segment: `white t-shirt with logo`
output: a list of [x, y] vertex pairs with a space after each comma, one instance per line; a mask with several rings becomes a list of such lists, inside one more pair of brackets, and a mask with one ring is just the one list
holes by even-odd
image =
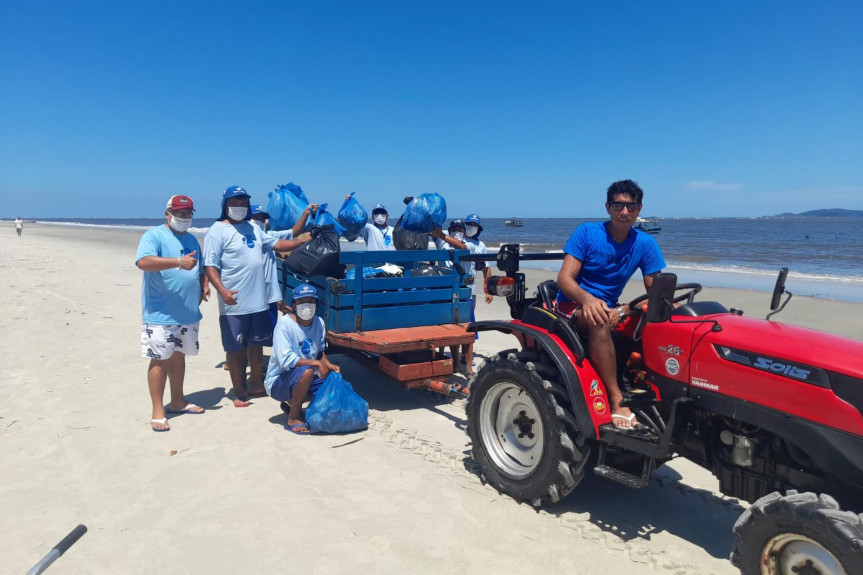
[[301, 326], [289, 315], [283, 315], [278, 321], [274, 331], [272, 352], [264, 384], [268, 394], [270, 394], [274, 383], [282, 373], [293, 369], [300, 359], [316, 359], [320, 353], [326, 350], [326, 331], [323, 318], [316, 315], [309, 326]]

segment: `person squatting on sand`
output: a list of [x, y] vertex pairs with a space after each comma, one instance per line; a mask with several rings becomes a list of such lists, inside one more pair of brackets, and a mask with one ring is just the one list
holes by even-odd
[[612, 339], [612, 331], [630, 312], [628, 306], [616, 303], [626, 284], [637, 268], [641, 270], [645, 288], [648, 292], [655, 277], [666, 265], [656, 240], [649, 234], [631, 229], [642, 207], [643, 191], [632, 179], [614, 182], [607, 190], [606, 210], [610, 217], [609, 221], [581, 224], [573, 233], [564, 247], [565, 257], [557, 279], [559, 290], [555, 303], [557, 310], [570, 318], [575, 313], [577, 327], [583, 333], [587, 333], [591, 357], [607, 390], [612, 409], [612, 423], [619, 428], [635, 428], [638, 424], [634, 414], [627, 408], [619, 405], [623, 398], [617, 382], [616, 354]]
[[194, 208], [192, 198], [182, 195], [174, 195], [168, 200], [165, 212], [166, 223], [146, 231], [139, 242], [136, 257], [136, 266], [143, 271], [142, 298], [142, 325], [141, 336], [142, 356], [150, 358], [147, 378], [152, 404], [151, 428], [155, 431], [168, 431], [170, 427], [166, 418], [163, 402], [166, 379], [170, 381], [171, 400], [168, 407], [168, 413], [204, 413], [204, 409], [186, 401], [183, 391], [186, 355], [197, 355], [199, 347], [198, 334], [202, 316], [199, 307], [202, 300], [207, 300], [209, 291], [205, 283], [202, 266], [196, 257], [200, 250], [199, 242], [188, 230], [191, 224]]
[[323, 318], [315, 314], [317, 306], [317, 290], [309, 284], [301, 284], [293, 290], [291, 306], [293, 313], [282, 316], [278, 321], [273, 337], [273, 350], [264, 384], [267, 392], [274, 399], [281, 402], [282, 409], [288, 413], [287, 429], [296, 434], [305, 435], [311, 433], [303, 420], [302, 404], [315, 394], [330, 371], [340, 372], [340, 368], [329, 361], [325, 353], [326, 343], [326, 330]]
[[[219, 294], [220, 328], [223, 347], [228, 355], [228, 366], [234, 394], [233, 403], [235, 407], [248, 407], [248, 396], [259, 397], [266, 395], [262, 380], [263, 346], [272, 346], [272, 324], [268, 310], [269, 288], [264, 276], [265, 255], [273, 250], [284, 251], [295, 249], [309, 240], [278, 240], [266, 234], [256, 225], [251, 224], [250, 195], [240, 186], [230, 186], [223, 193], [220, 218], [209, 229], [205, 236], [204, 262], [207, 278]], [[248, 394], [244, 387], [247, 361], [250, 368], [250, 376]]]
[[[450, 222], [447, 234], [444, 234], [441, 228], [434, 229], [431, 234], [434, 239], [436, 248], [440, 250], [446, 249], [451, 250], [455, 249], [468, 250], [470, 254], [478, 254], [485, 245], [478, 242], [472, 242], [465, 239], [466, 224], [464, 220], [455, 219]], [[465, 375], [471, 378], [474, 374], [472, 365], [473, 357], [473, 344], [461, 345], [461, 351], [465, 364]], [[475, 273], [475, 262], [464, 262], [460, 264], [464, 269], [465, 277], [472, 277], [471, 292], [475, 302], [476, 284]], [[451, 347], [451, 353], [454, 361], [458, 359], [457, 350]], [[453, 267], [452, 261], [441, 262], [447, 267]], [[471, 321], [473, 321], [474, 316], [472, 303]], [[455, 365], [454, 369], [458, 369], [460, 365]]]

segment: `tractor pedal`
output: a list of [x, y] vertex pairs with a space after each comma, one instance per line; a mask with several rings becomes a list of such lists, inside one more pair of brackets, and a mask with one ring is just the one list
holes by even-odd
[[638, 489], [646, 487], [649, 482], [649, 476], [638, 477], [634, 475], [607, 465], [604, 464], [595, 466], [593, 472], [600, 476], [622, 484], [628, 487]]
[[[610, 423], [599, 426], [601, 439], [606, 439], [610, 435], [623, 438], [625, 443], [631, 443], [625, 439], [630, 439], [638, 441], [645, 441], [651, 443], [658, 444], [661, 438], [651, 429], [641, 423], [636, 429], [628, 428], [621, 428]], [[618, 443], [612, 440], [611, 443]]]

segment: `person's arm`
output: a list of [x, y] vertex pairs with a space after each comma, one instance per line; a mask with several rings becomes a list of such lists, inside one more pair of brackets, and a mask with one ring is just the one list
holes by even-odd
[[[582, 262], [571, 255], [567, 253], [557, 279], [558, 285], [561, 292], [572, 301], [578, 302], [582, 307], [584, 317], [590, 325], [608, 325], [612, 319], [610, 310], [605, 302], [591, 294], [578, 285], [576, 279], [582, 268]], [[618, 311], [613, 312], [618, 315]]]
[[294, 250], [308, 242], [311, 241], [311, 237], [303, 239], [281, 240], [276, 241], [273, 249], [281, 252]]
[[193, 269], [196, 265], [198, 260], [194, 257], [197, 253], [197, 249], [191, 253], [177, 258], [162, 257], [151, 255], [140, 258], [136, 263], [137, 267], [143, 271], [154, 272], [162, 271], [175, 268], [179, 268], [187, 271]]
[[[294, 237], [298, 237], [305, 229], [309, 216], [317, 211], [318, 207], [318, 204], [309, 204], [304, 210], [301, 216], [292, 228], [291, 230]], [[285, 250], [279, 250], [282, 251], [287, 251]]]
[[443, 233], [442, 229], [439, 227], [431, 232], [431, 234], [434, 238], [439, 239], [456, 249], [467, 249], [467, 245], [462, 241], [456, 239], [448, 235]]
[[210, 292], [210, 284], [207, 277], [205, 272], [200, 273], [201, 298], [199, 302], [202, 301], [209, 301]]
[[493, 300], [493, 295], [488, 293], [488, 281], [491, 276], [491, 268], [487, 266], [483, 271], [484, 279], [483, 283], [485, 295], [485, 303], [490, 304]]
[[205, 266], [206, 277], [213, 286], [226, 305], [236, 305], [237, 301], [236, 295], [239, 291], [235, 290], [230, 290], [226, 289], [220, 278], [220, 269], [214, 266]]

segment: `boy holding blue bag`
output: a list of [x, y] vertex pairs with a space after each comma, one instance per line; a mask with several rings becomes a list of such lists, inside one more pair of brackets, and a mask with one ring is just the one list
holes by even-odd
[[329, 362], [324, 352], [326, 345], [326, 330], [323, 319], [315, 314], [318, 300], [316, 288], [308, 284], [301, 284], [293, 290], [291, 306], [295, 313], [283, 315], [278, 321], [273, 336], [272, 354], [264, 383], [268, 395], [282, 404], [282, 408], [289, 413], [286, 429], [298, 435], [307, 435], [311, 432], [302, 418], [302, 404], [315, 394], [331, 371], [338, 373], [341, 368]]

